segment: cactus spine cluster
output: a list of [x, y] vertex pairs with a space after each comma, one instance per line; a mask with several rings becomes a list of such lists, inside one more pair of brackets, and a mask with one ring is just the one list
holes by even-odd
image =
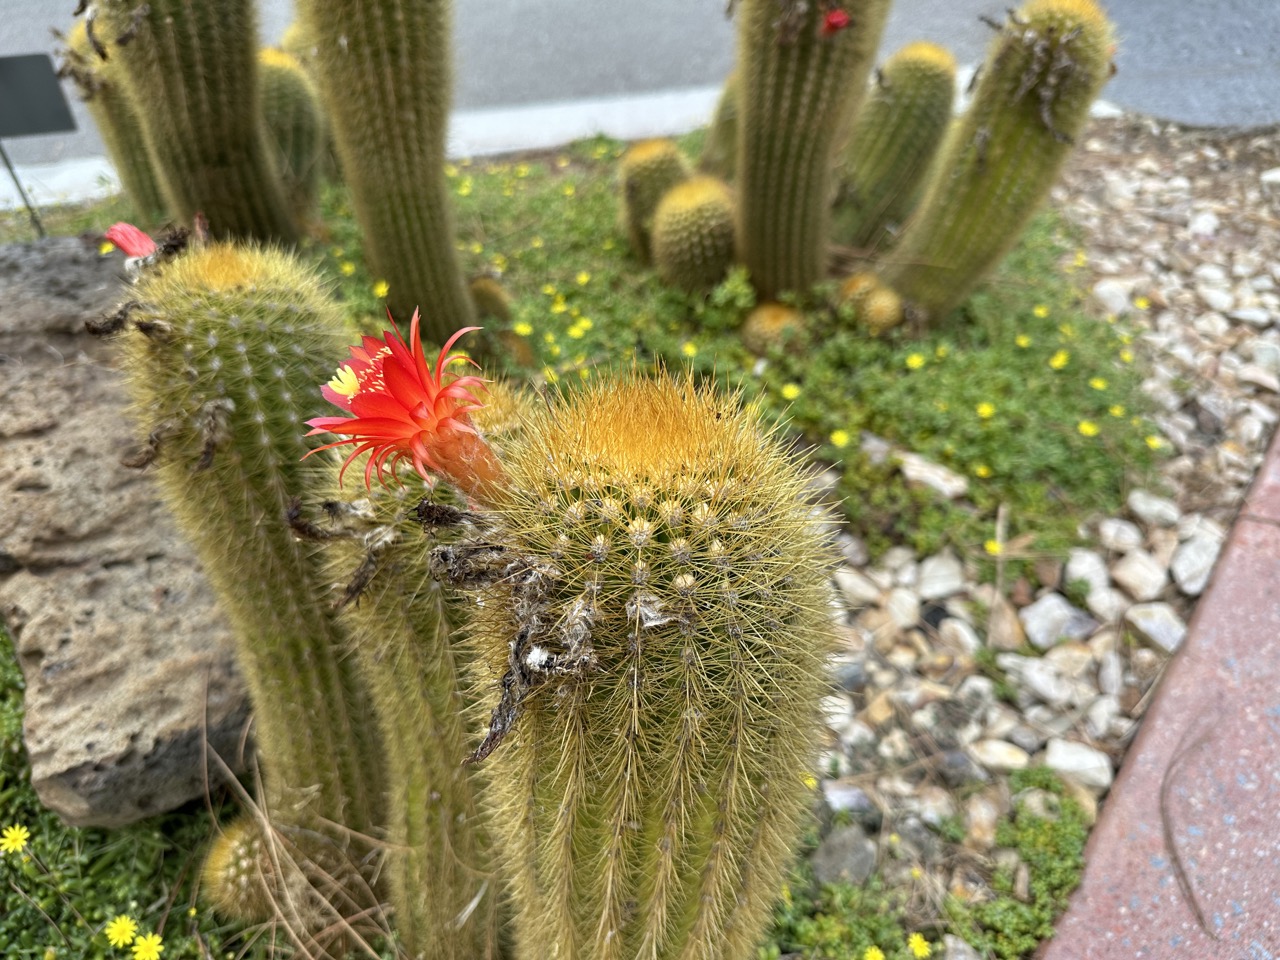
[[927, 322], [937, 322], [962, 302], [979, 279], [1007, 253], [1050, 188], [1074, 140], [1087, 119], [1089, 107], [1109, 75], [1114, 31], [1095, 0], [1032, 0], [1010, 16], [989, 50], [971, 106], [950, 134], [931, 172], [922, 200], [882, 268], [881, 278], [902, 296], [911, 312]]
[[149, 226], [159, 225], [166, 217], [165, 201], [144, 141], [141, 124], [122, 88], [117, 62], [113, 59], [102, 60], [92, 48], [84, 21], [78, 19], [65, 40], [60, 74], [73, 80], [100, 134], [125, 194], [137, 212], [140, 220]]
[[428, 338], [442, 343], [455, 329], [472, 324], [475, 314], [455, 247], [453, 220], [444, 168], [448, 110], [452, 94], [451, 3], [443, 0], [302, 0], [297, 4], [301, 28], [314, 47], [313, 74], [320, 90], [373, 273], [389, 283], [388, 305], [395, 315], [408, 316], [421, 305]]
[[689, 292], [705, 291], [719, 283], [733, 263], [735, 230], [733, 197], [727, 184], [713, 177], [700, 176], [691, 178], [670, 189], [661, 200], [653, 217], [651, 238], [653, 258], [659, 273], [666, 282]]
[[175, 0], [95, 0], [91, 11], [96, 35], [108, 57], [117, 59], [126, 94], [142, 126], [146, 146], [171, 213], [188, 224], [201, 212], [214, 236], [295, 242], [298, 236], [261, 124], [254, 9], [251, 0], [229, 0], [215, 4]]
[[262, 110], [267, 136], [275, 155], [285, 194], [295, 218], [301, 223], [308, 223], [314, 216], [327, 140], [327, 133], [314, 85], [299, 61], [291, 55], [280, 50], [265, 48], [259, 52]]
[[[484, 745], [490, 796], [510, 878], [518, 957], [737, 959], [749, 956], [765, 929], [803, 814], [817, 700], [828, 646], [827, 551], [804, 493], [804, 474], [774, 438], [731, 400], [666, 377], [651, 380], [634, 373], [527, 413], [522, 436], [508, 445], [503, 461], [508, 480], [487, 503], [497, 524], [480, 543], [501, 544], [500, 565], [478, 608], [473, 639], [483, 669], [478, 689], [491, 697], [496, 679], [504, 692]], [[443, 566], [456, 583], [476, 581], [464, 558], [485, 553], [458, 549]]]
[[[299, 462], [309, 448], [298, 425], [325, 406], [316, 386], [330, 376], [329, 362], [351, 335], [314, 273], [283, 252], [213, 242], [145, 272], [132, 292], [127, 332], [120, 338], [135, 418], [148, 445], [165, 498], [200, 557], [234, 629], [238, 662], [250, 690], [268, 817], [284, 831], [296, 826], [312, 837], [328, 836], [331, 842], [306, 854], [331, 874], [345, 855], [351, 834], [332, 830], [331, 823], [365, 836], [380, 827], [384, 779], [376, 730], [369, 719], [368, 697], [348, 651], [349, 639], [324, 601], [325, 583], [315, 546], [296, 539], [286, 518], [294, 497], [306, 495], [317, 467]], [[352, 889], [353, 899], [368, 891]]]
[[690, 176], [689, 164], [674, 142], [665, 138], [637, 142], [628, 149], [621, 159], [620, 174], [622, 201], [621, 220], [634, 253], [644, 262], [650, 262], [652, 255], [651, 233], [653, 217], [662, 198], [670, 189]]
[[[739, 0], [738, 11], [739, 144], [737, 178], [738, 204], [738, 251], [761, 298], [772, 299], [784, 291], [804, 292], [823, 277], [829, 233], [831, 188], [836, 148], [862, 97], [889, 6], [889, 0], [832, 4], [791, 0]], [[826, 29], [835, 12], [848, 20], [838, 31]]]
[[841, 183], [834, 216], [833, 239], [854, 247], [875, 250], [881, 245], [884, 231], [901, 225], [916, 200], [929, 165], [951, 121], [955, 92], [955, 60], [947, 50], [929, 42], [911, 43], [891, 57], [878, 73], [875, 88], [860, 112], [841, 160]]

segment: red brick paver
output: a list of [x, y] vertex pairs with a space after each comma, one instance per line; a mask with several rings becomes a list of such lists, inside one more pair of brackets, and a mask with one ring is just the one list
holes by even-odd
[[1242, 515], [1232, 530], [1209, 589], [1196, 608], [1183, 649], [1173, 658], [1089, 842], [1083, 882], [1054, 939], [1040, 953], [1041, 960], [1180, 960], [1280, 960], [1280, 437], [1276, 438]]

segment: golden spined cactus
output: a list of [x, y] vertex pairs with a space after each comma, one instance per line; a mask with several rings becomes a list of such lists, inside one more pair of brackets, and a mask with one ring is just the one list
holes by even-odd
[[950, 51], [929, 42], [912, 43], [889, 58], [878, 73], [873, 92], [859, 112], [852, 132], [839, 160], [839, 189], [833, 216], [833, 240], [860, 249], [879, 250], [904, 221], [916, 201], [929, 166], [953, 117], [956, 65]]
[[263, 119], [288, 201], [299, 224], [311, 223], [315, 215], [327, 138], [326, 127], [314, 85], [296, 58], [280, 50], [267, 47], [259, 52]]
[[201, 213], [214, 237], [295, 242], [299, 236], [263, 129], [257, 64], [256, 19], [252, 0], [223, 0], [217, 3], [198, 3], [187, 0], [92, 0], [85, 18], [93, 17], [95, 35], [108, 59], [116, 58], [122, 85], [142, 128], [145, 143], [170, 212], [188, 225]]
[[477, 756], [488, 769], [495, 825], [504, 844], [519, 958], [740, 960], [750, 956], [769, 919], [804, 814], [818, 700], [830, 638], [827, 578], [832, 555], [805, 494], [805, 473], [778, 438], [732, 400], [664, 375], [651, 379], [635, 373], [532, 408], [504, 456], [505, 480], [486, 494], [493, 525], [477, 542], [437, 556], [437, 569], [456, 584], [482, 588], [472, 636], [482, 667], [478, 690], [499, 702]]
[[652, 219], [659, 203], [667, 191], [690, 176], [691, 171], [687, 160], [673, 141], [664, 139], [640, 141], [626, 151], [620, 161], [621, 221], [634, 253], [647, 264], [651, 259], [651, 239]]
[[700, 171], [727, 181], [732, 181], [735, 175], [737, 155], [738, 99], [738, 83], [736, 73], [731, 72], [726, 80], [708, 130], [698, 165]]
[[762, 299], [776, 299], [784, 290], [803, 294], [824, 276], [829, 238], [833, 171], [837, 146], [862, 98], [889, 6], [889, 0], [814, 2], [807, 0], [738, 0], [738, 32], [738, 253]]
[[454, 217], [444, 169], [448, 118], [453, 88], [452, 37], [452, 3], [447, 0], [297, 0], [300, 28], [313, 46], [312, 75], [318, 87], [373, 274], [389, 282], [388, 306], [396, 316], [407, 316], [421, 306], [427, 339], [440, 344], [456, 329], [472, 324], [475, 314], [455, 244]]
[[771, 301], [757, 305], [747, 316], [740, 331], [740, 337], [748, 350], [758, 356], [763, 356], [771, 350], [788, 342], [798, 346], [802, 343], [805, 325], [803, 312], [792, 306]]
[[838, 302], [853, 306], [855, 320], [866, 330], [874, 336], [879, 336], [899, 325], [905, 320], [902, 299], [895, 291], [883, 285], [877, 276], [868, 270], [854, 274], [843, 281], [839, 289]]
[[663, 280], [690, 293], [708, 290], [720, 282], [734, 262], [734, 206], [732, 193], [724, 182], [713, 177], [697, 176], [678, 184], [665, 194], [654, 213], [651, 240], [654, 263]]
[[911, 316], [936, 324], [958, 306], [1013, 245], [1048, 192], [1088, 116], [1089, 107], [1110, 75], [1114, 42], [1112, 26], [1095, 0], [1034, 0], [1011, 12], [988, 52], [970, 108], [951, 131], [931, 171], [923, 197], [891, 253], [885, 256], [880, 277], [903, 297]]
[[58, 75], [72, 79], [98, 130], [125, 194], [141, 221], [148, 227], [158, 226], [167, 218], [166, 205], [152, 162], [148, 154], [140, 122], [122, 87], [117, 60], [109, 58], [104, 61], [91, 46], [84, 20], [78, 20], [65, 38], [65, 48], [62, 52]]

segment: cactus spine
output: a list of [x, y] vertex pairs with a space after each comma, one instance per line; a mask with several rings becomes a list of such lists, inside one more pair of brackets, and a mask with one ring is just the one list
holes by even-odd
[[709, 127], [698, 165], [703, 172], [730, 182], [735, 176], [737, 153], [738, 103], [738, 83], [736, 73], [730, 73], [726, 81]]
[[[509, 737], [486, 761], [516, 909], [516, 955], [521, 958], [740, 960], [750, 954], [767, 923], [805, 807], [805, 786], [828, 637], [827, 552], [804, 496], [804, 474], [774, 438], [732, 401], [663, 376], [651, 381], [635, 373], [619, 382], [588, 387], [548, 409], [534, 408], [503, 458], [509, 483], [491, 496], [497, 526], [482, 542], [503, 544], [502, 566], [479, 609], [473, 639], [483, 665], [480, 689], [487, 694], [501, 675], [502, 698], [480, 754], [492, 749], [512, 715]], [[446, 565], [458, 583], [468, 581], [465, 565]]]
[[656, 139], [639, 142], [630, 147], [622, 157], [620, 165], [620, 176], [622, 197], [621, 220], [633, 251], [644, 263], [652, 259], [651, 239], [652, 220], [659, 203], [668, 190], [689, 177], [690, 173], [688, 162], [672, 140]]
[[445, 0], [299, 0], [300, 26], [315, 48], [313, 68], [374, 275], [389, 281], [388, 305], [394, 314], [408, 316], [421, 305], [427, 337], [441, 343], [456, 329], [472, 324], [475, 315], [455, 247], [453, 221], [444, 169], [448, 107], [452, 97], [451, 4]]
[[[135, 417], [148, 441], [165, 498], [197, 551], [236, 633], [238, 660], [250, 690], [269, 817], [283, 829], [300, 826], [307, 836], [330, 836], [331, 844], [307, 853], [330, 873], [339, 868], [350, 837], [327, 823], [365, 834], [380, 827], [383, 780], [377, 735], [369, 720], [367, 695], [347, 651], [348, 639], [323, 601], [324, 583], [314, 547], [295, 538], [285, 517], [293, 497], [305, 495], [316, 467], [298, 462], [308, 449], [300, 423], [325, 405], [316, 387], [331, 375], [326, 363], [349, 337], [339, 308], [328, 298], [314, 272], [283, 252], [216, 243], [198, 248], [143, 274], [132, 293], [131, 326], [121, 340]], [[354, 899], [368, 892], [355, 882], [347, 895]]]
[[971, 106], [948, 136], [921, 201], [880, 272], [883, 280], [899, 292], [913, 314], [929, 322], [937, 322], [958, 305], [1013, 244], [1048, 192], [1110, 70], [1114, 31], [1095, 0], [1032, 0], [1010, 16], [988, 53]]
[[873, 93], [859, 113], [848, 145], [841, 158], [842, 184], [835, 209], [833, 235], [837, 241], [858, 248], [878, 248], [886, 230], [900, 226], [917, 199], [923, 179], [951, 120], [955, 93], [955, 60], [948, 51], [932, 43], [921, 42], [908, 45], [889, 59], [879, 73]]
[[327, 139], [326, 128], [313, 83], [297, 59], [281, 50], [266, 48], [259, 52], [263, 117], [268, 137], [276, 157], [286, 197], [296, 219], [305, 224], [313, 218], [318, 196], [320, 176]]
[[265, 140], [260, 114], [254, 14], [251, 0], [229, 0], [215, 4], [175, 0], [95, 0], [91, 13], [109, 58], [118, 59], [127, 95], [142, 125], [146, 143], [170, 211], [189, 224], [202, 212], [215, 236], [296, 242], [297, 231]]
[[[782, 291], [806, 292], [824, 273], [829, 228], [832, 174], [836, 147], [862, 97], [889, 6], [889, 0], [868, 0], [854, 5], [845, 0], [836, 5], [791, 0], [739, 0], [738, 9], [739, 150], [738, 155], [738, 253], [762, 299], [774, 299]], [[827, 27], [835, 13], [848, 18], [847, 25], [832, 31]]]
[[144, 143], [141, 125], [121, 86], [118, 67], [114, 59], [102, 60], [90, 46], [84, 20], [77, 20], [65, 41], [60, 74], [72, 78], [100, 134], [125, 194], [143, 222], [149, 226], [159, 225], [166, 217], [166, 206], [157, 177]]
[[699, 175], [674, 186], [661, 200], [654, 215], [651, 240], [653, 257], [659, 273], [665, 281], [689, 292], [705, 291], [720, 282], [734, 261], [734, 207], [732, 195], [727, 185], [715, 178]]

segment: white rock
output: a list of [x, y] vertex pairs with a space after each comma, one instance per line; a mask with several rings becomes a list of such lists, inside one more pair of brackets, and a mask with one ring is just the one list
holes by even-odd
[[1098, 688], [1102, 694], [1111, 695], [1119, 695], [1123, 685], [1123, 669], [1119, 653], [1113, 649], [1104, 653], [1100, 659], [1098, 675]]
[[1078, 642], [1066, 642], [1058, 645], [1045, 653], [1043, 660], [1052, 664], [1066, 678], [1073, 679], [1082, 677], [1094, 664], [1094, 655], [1092, 649], [1086, 644]]
[[1259, 178], [1264, 189], [1280, 190], [1280, 167], [1274, 167], [1262, 172]]
[[1274, 373], [1257, 364], [1245, 364], [1237, 372], [1237, 379], [1241, 382], [1253, 385], [1272, 393], [1280, 393], [1280, 378]]
[[1092, 295], [1106, 313], [1117, 315], [1128, 313], [1132, 308], [1130, 301], [1134, 288], [1143, 278], [1127, 277], [1125, 278], [1106, 278], [1099, 281], [1093, 286]]
[[1064, 571], [1065, 582], [1069, 584], [1075, 581], [1085, 581], [1088, 585], [1088, 592], [1107, 588], [1110, 584], [1110, 578], [1105, 560], [1098, 552], [1082, 549], [1071, 549]]
[[962, 591], [965, 587], [964, 571], [960, 560], [952, 550], [948, 548], [933, 556], [926, 558], [920, 565], [916, 588], [922, 600], [934, 600], [946, 598]]
[[1199, 333], [1212, 339], [1219, 339], [1225, 337], [1230, 331], [1230, 324], [1221, 314], [1213, 312], [1206, 312], [1197, 317], [1193, 324], [1194, 329]]
[[1280, 343], [1272, 339], [1261, 337], [1256, 337], [1243, 348], [1243, 352], [1256, 364], [1262, 368], [1272, 373], [1280, 373]]
[[1060, 594], [1048, 593], [1019, 612], [1019, 618], [1030, 642], [1039, 649], [1048, 649], [1062, 639], [1084, 639], [1099, 625], [1088, 614], [1072, 605]]
[[975, 949], [959, 937], [952, 934], [946, 934], [943, 939], [944, 950], [940, 960], [981, 960], [980, 956]]
[[1113, 770], [1110, 758], [1105, 753], [1081, 743], [1060, 738], [1054, 738], [1049, 741], [1044, 762], [1049, 768], [1073, 779], [1084, 786], [1100, 790], [1109, 788], [1113, 779]]
[[1099, 541], [1106, 549], [1123, 553], [1138, 547], [1143, 543], [1143, 536], [1140, 529], [1130, 521], [1117, 518], [1107, 518], [1100, 522], [1098, 530]]
[[1169, 604], [1162, 602], [1135, 604], [1125, 613], [1125, 622], [1144, 640], [1167, 653], [1172, 653], [1177, 650], [1185, 638], [1187, 630], [1186, 625]]
[[1030, 758], [1027, 752], [1012, 744], [1002, 740], [987, 739], [975, 742], [968, 747], [967, 751], [972, 759], [985, 768], [994, 772], [1007, 772], [1024, 769], [1029, 765]]
[[1175, 503], [1167, 498], [1160, 497], [1142, 489], [1135, 489], [1130, 492], [1126, 502], [1131, 512], [1142, 521], [1150, 525], [1169, 526], [1176, 524], [1181, 514]]
[[1086, 606], [1091, 614], [1103, 622], [1114, 622], [1119, 620], [1132, 602], [1126, 594], [1110, 586], [1090, 592], [1086, 598]]
[[964, 621], [954, 617], [948, 617], [941, 621], [938, 630], [940, 644], [950, 650], [970, 655], [975, 654], [981, 647], [981, 641], [973, 627]]
[[1102, 695], [1093, 701], [1086, 710], [1085, 717], [1086, 730], [1093, 739], [1098, 740], [1106, 736], [1110, 728], [1112, 721], [1120, 716], [1120, 706], [1118, 697], [1114, 695]]
[[1201, 281], [1213, 284], [1225, 283], [1228, 278], [1227, 272], [1221, 265], [1214, 263], [1200, 263], [1192, 271], [1192, 276]]
[[1168, 578], [1165, 568], [1159, 564], [1153, 556], [1145, 550], [1137, 549], [1128, 553], [1112, 567], [1111, 574], [1115, 581], [1137, 601], [1147, 601], [1155, 599], [1168, 584]]
[[1197, 533], [1182, 543], [1173, 555], [1170, 570], [1181, 591], [1188, 596], [1199, 596], [1207, 585], [1209, 578], [1222, 546], [1222, 539], [1207, 533]]
[[967, 494], [969, 484], [967, 478], [916, 454], [908, 452], [898, 452], [897, 455], [902, 473], [908, 481], [921, 484], [932, 489], [948, 499], [954, 499]]
[[1231, 291], [1222, 287], [1205, 283], [1196, 284], [1195, 290], [1200, 299], [1212, 310], [1223, 313], [1229, 313], [1236, 307], [1236, 300]]
[[848, 606], [855, 609], [879, 602], [881, 591], [874, 582], [860, 572], [843, 565], [835, 571], [834, 578], [837, 587]]
[[1216, 233], [1220, 224], [1219, 218], [1211, 211], [1202, 211], [1193, 215], [1188, 225], [1188, 232], [1193, 235], [1199, 235], [1211, 237]]
[[1262, 330], [1272, 324], [1273, 314], [1265, 308], [1252, 306], [1242, 307], [1229, 311], [1228, 316], [1232, 319]]
[[1058, 707], [1065, 705], [1070, 699], [1072, 690], [1071, 685], [1052, 662], [1036, 657], [1026, 657], [1015, 654], [999, 654], [996, 659], [997, 665], [1003, 670], [1022, 688], [1038, 699]]
[[843, 694], [833, 694], [823, 698], [820, 703], [820, 707], [824, 720], [825, 725], [843, 736], [847, 730], [849, 724], [854, 718], [853, 704], [849, 697]]
[[889, 592], [885, 600], [884, 608], [894, 625], [900, 630], [906, 630], [914, 626], [919, 622], [920, 614], [920, 601], [914, 592], [905, 588], [895, 588]]

